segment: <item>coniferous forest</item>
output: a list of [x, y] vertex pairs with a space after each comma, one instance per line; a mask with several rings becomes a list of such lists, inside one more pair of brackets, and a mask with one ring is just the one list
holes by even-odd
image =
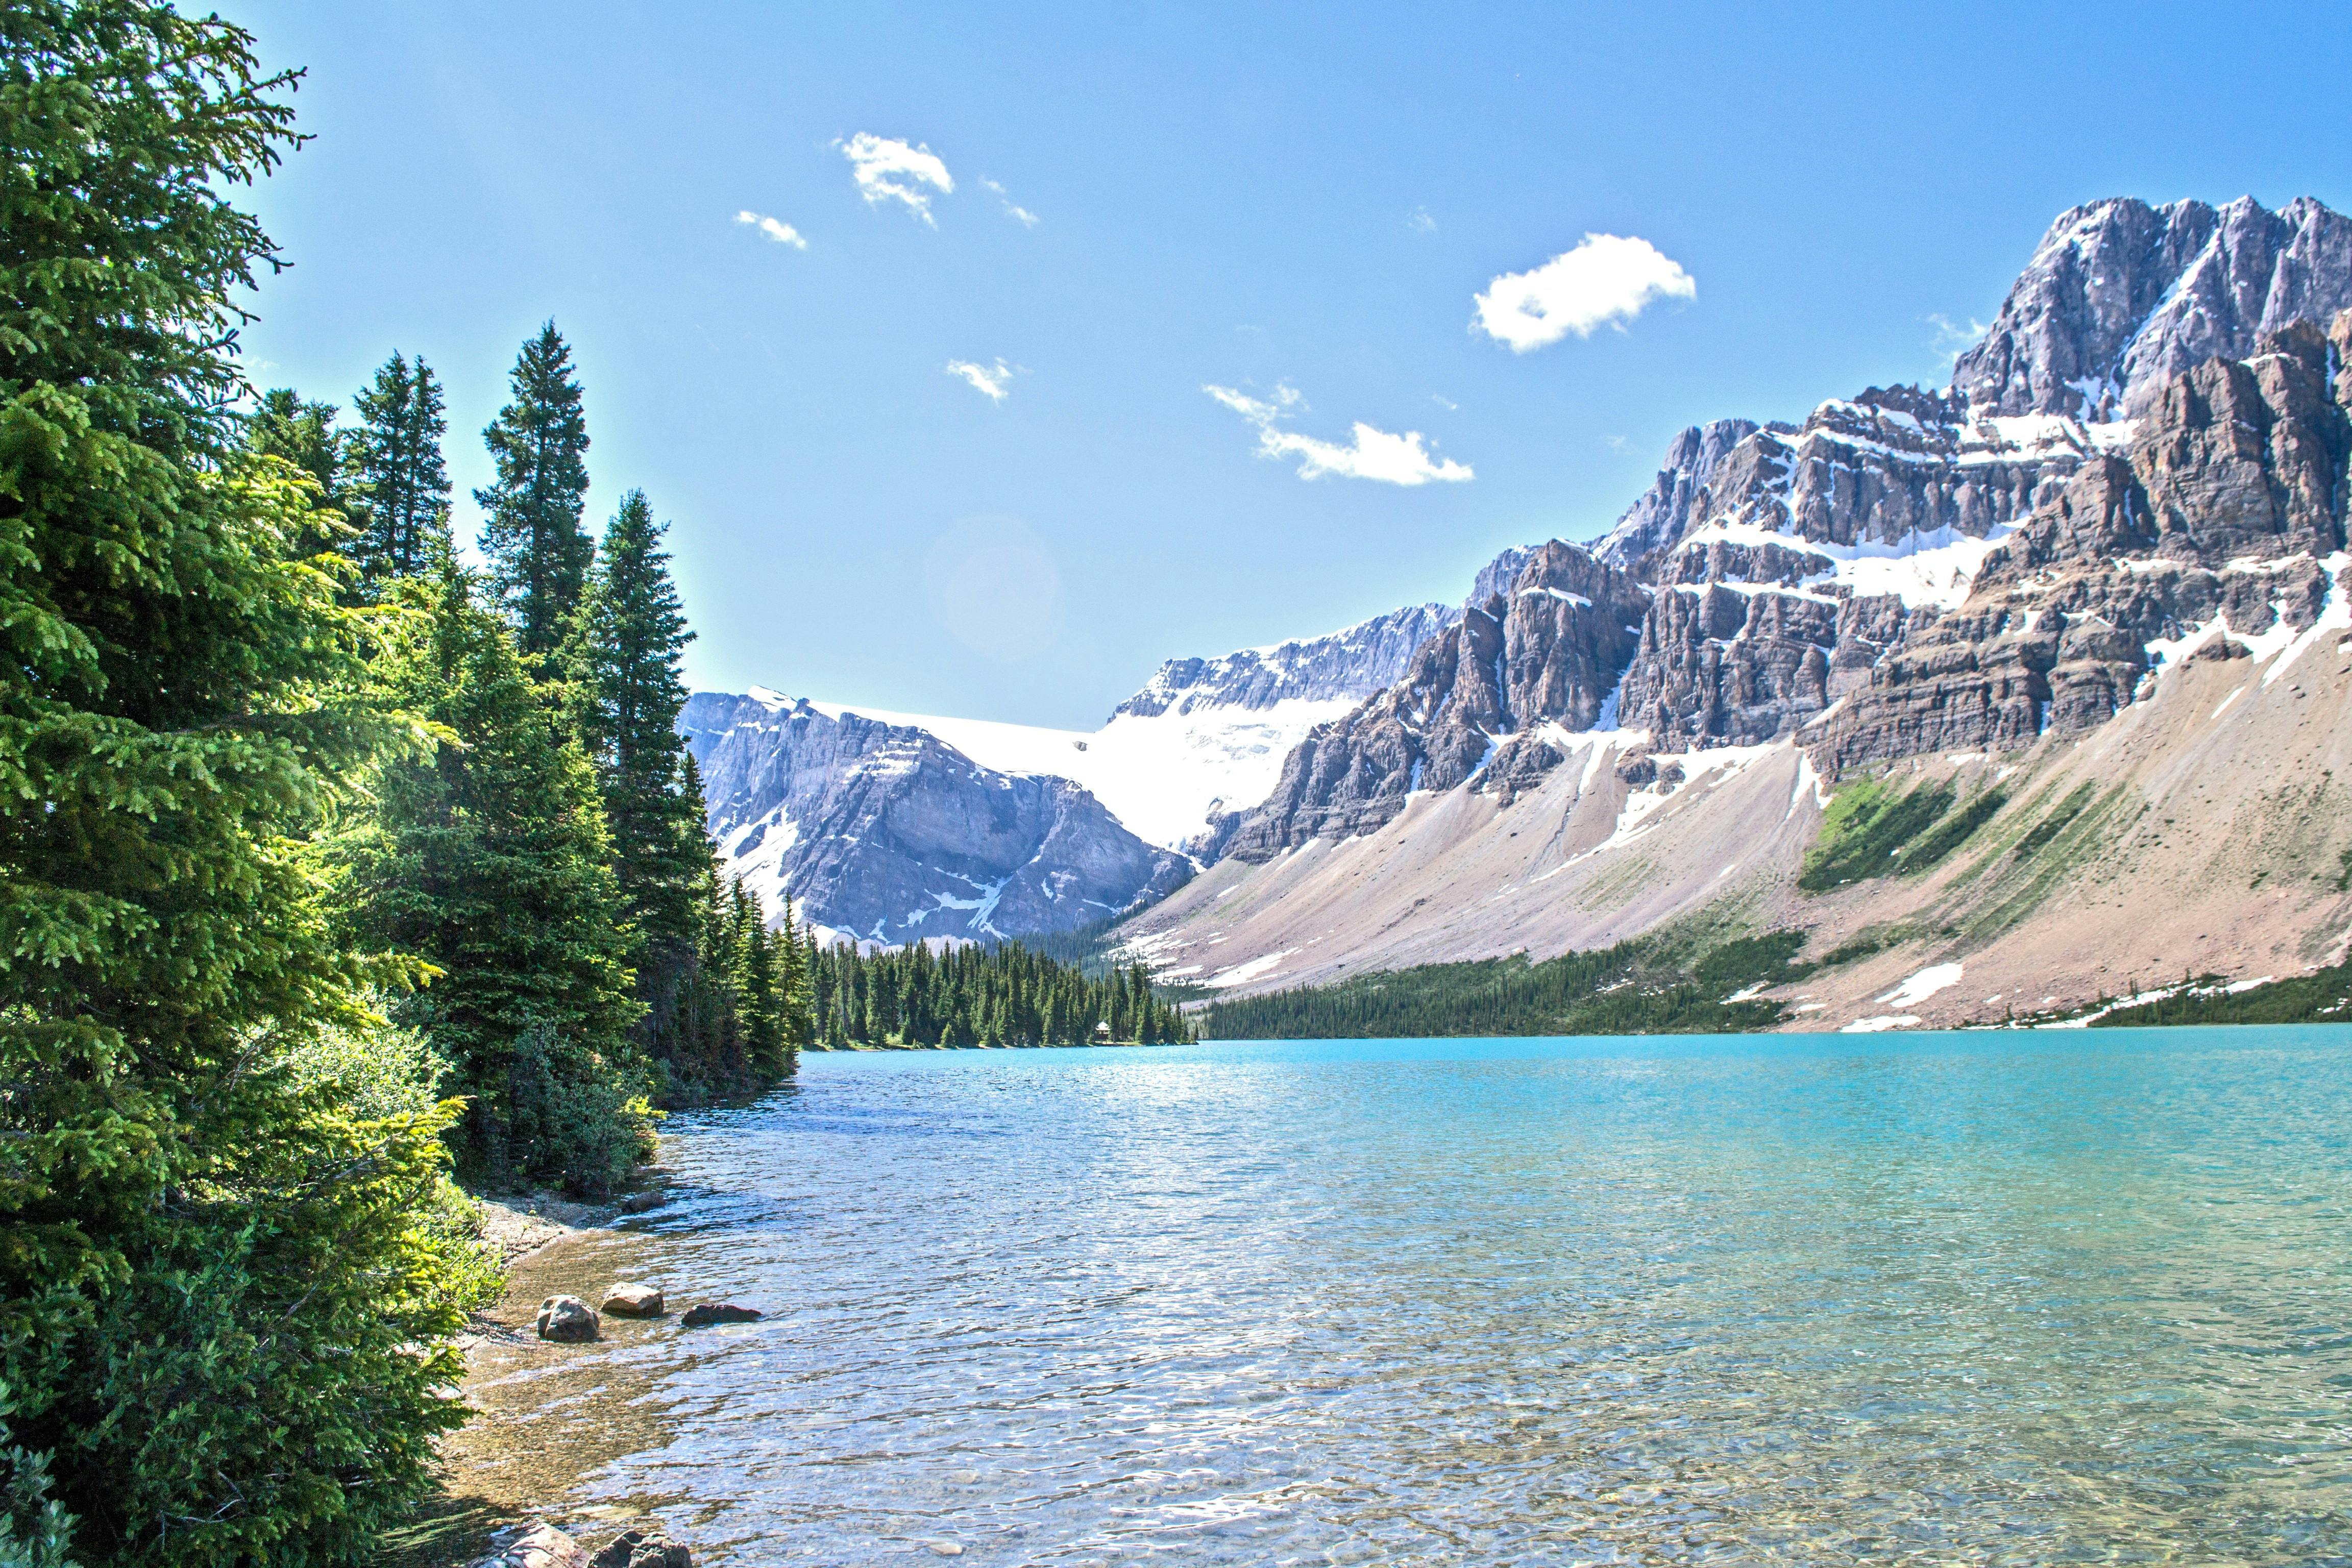
[[465, 1190], [541, 1183], [604, 1196], [650, 1155], [659, 1108], [756, 1089], [789, 1072], [812, 1025], [806, 946], [719, 877], [695, 772], [675, 731], [687, 629], [653, 504], [631, 490], [597, 540], [583, 515], [591, 441], [568, 346], [551, 322], [522, 344], [508, 402], [484, 434], [497, 479], [481, 491], [483, 571], [467, 565], [453, 539], [443, 396], [433, 366], [395, 351], [348, 407], [246, 383], [236, 331], [284, 258], [238, 198], [297, 147], [290, 74], [264, 74], [244, 32], [142, 0], [17, 0], [0, 12], [0, 629], [9, 654], [0, 721], [0, 1564], [359, 1563], [424, 1485], [434, 1437], [462, 1421], [455, 1333], [501, 1286]]
[[922, 944], [868, 954], [847, 943], [809, 952], [815, 1046], [820, 1048], [889, 1046], [1000, 1047], [1183, 1043], [1193, 1037], [1178, 1007], [1155, 994], [1144, 968], [1112, 969], [1104, 980], [1087, 979], [1077, 970], [1011, 942], [988, 947], [961, 946], [939, 954]]

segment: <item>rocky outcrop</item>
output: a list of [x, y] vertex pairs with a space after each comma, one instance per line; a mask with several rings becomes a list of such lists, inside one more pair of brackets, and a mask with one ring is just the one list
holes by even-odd
[[[1825, 772], [1934, 751], [2017, 750], [2047, 734], [2081, 734], [2127, 707], [2172, 644], [2172, 653], [2312, 626], [2332, 591], [2348, 591], [2328, 566], [2344, 548], [2347, 459], [2352, 453], [2352, 424], [2329, 381], [2330, 342], [2304, 322], [2260, 339], [2251, 361], [2210, 361], [2155, 389], [2126, 452], [2087, 462], [2014, 535], [1987, 555], [1967, 604], [1952, 615], [1916, 616], [1899, 641], [1872, 662], [1867, 684], [1806, 739]], [[2352, 344], [2352, 314], [2333, 329], [2338, 353]]]
[[1150, 717], [1220, 707], [1259, 710], [1293, 699], [1360, 700], [1397, 682], [1417, 648], [1462, 617], [1459, 608], [1430, 604], [1404, 607], [1327, 636], [1235, 652], [1219, 658], [1171, 659], [1164, 663], [1145, 686], [1113, 712]]
[[[1348, 836], [1392, 820], [1414, 790], [1448, 790], [1478, 776], [1512, 740], [1540, 725], [1572, 731], [1592, 727], [1636, 644], [1647, 597], [1629, 575], [1577, 546], [1553, 542], [1533, 552], [1507, 592], [1494, 594], [1416, 653], [1402, 682], [1339, 721], [1317, 727], [1291, 753], [1273, 795], [1237, 826], [1225, 850], [1230, 857], [1262, 860], [1318, 836]], [[1523, 746], [1503, 761], [1522, 776], [1538, 754]]]
[[2097, 420], [2141, 411], [2158, 388], [2210, 359], [2246, 359], [2261, 335], [2296, 321], [2327, 321], [2352, 304], [2352, 221], [2309, 198], [2298, 198], [2273, 213], [2247, 196], [2218, 208], [2191, 200], [2154, 207], [2134, 198], [2105, 200], [2073, 209], [2053, 223], [2000, 309], [1986, 338], [1958, 359], [1951, 386], [1976, 409], [1997, 415], [2056, 414]]
[[1192, 875], [1184, 856], [1144, 844], [1084, 789], [1064, 778], [987, 770], [924, 731], [821, 710], [803, 700], [700, 693], [688, 702], [679, 725], [703, 773], [710, 829], [733, 874], [740, 875], [777, 915], [789, 896], [805, 921], [887, 944], [941, 937], [982, 940], [1070, 930], [1165, 894]]
[[1714, 514], [1715, 471], [1741, 443], [1763, 427], [1754, 421], [1725, 418], [1683, 430], [1670, 444], [1659, 471], [1648, 490], [1633, 503], [1607, 536], [1596, 547], [1596, 552], [1613, 564], [1639, 574], [1651, 558], [1677, 543], [1689, 530]]

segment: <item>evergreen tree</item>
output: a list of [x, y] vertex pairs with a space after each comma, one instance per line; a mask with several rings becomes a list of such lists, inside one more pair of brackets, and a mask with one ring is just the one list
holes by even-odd
[[333, 403], [303, 401], [293, 388], [277, 388], [261, 395], [252, 419], [247, 445], [255, 454], [283, 458], [311, 478], [318, 487], [322, 505], [339, 505], [343, 479], [345, 437], [335, 429], [340, 411]]
[[512, 620], [526, 660], [543, 660], [557, 652], [583, 594], [594, 547], [581, 524], [588, 479], [584, 458], [588, 445], [580, 383], [573, 376], [569, 347], [551, 321], [524, 344], [510, 377], [510, 400], [483, 434], [496, 468], [496, 480], [473, 495], [485, 514], [481, 541], [499, 599]]
[[661, 545], [665, 526], [656, 521], [641, 490], [626, 493], [606, 532], [579, 623], [574, 660], [580, 674], [580, 727], [597, 770], [624, 909], [636, 933], [640, 995], [649, 1007], [645, 1037], [656, 1058], [676, 1055], [672, 1016], [677, 978], [695, 955], [697, 900], [711, 855], [698, 784], [688, 793], [688, 759], [676, 722], [688, 696], [680, 670], [680, 655], [690, 637]]
[[257, 221], [228, 199], [290, 146], [289, 76], [264, 76], [241, 29], [147, 0], [10, 0], [0, 21], [0, 628], [9, 668], [0, 686], [0, 1509], [10, 1554], [39, 1562], [70, 1518], [74, 1560], [89, 1564], [359, 1563], [424, 1480], [434, 1435], [457, 1424], [460, 1308], [415, 1218], [442, 1156], [435, 1114], [370, 1120], [331, 1089], [300, 1086], [286, 1059], [331, 1027], [364, 1023], [360, 969], [331, 939], [319, 881], [296, 847], [334, 807], [366, 753], [390, 732], [358, 700], [360, 626], [304, 551], [321, 495], [287, 459], [249, 453], [233, 352], [238, 298], [277, 258]]
[[364, 596], [374, 597], [387, 580], [426, 574], [451, 552], [450, 486], [444, 461], [443, 444], [446, 429], [442, 390], [422, 356], [411, 363], [396, 351], [355, 398], [361, 425], [346, 437], [351, 492], [344, 501], [357, 532], [352, 547]]
[[392, 700], [445, 728], [447, 737], [430, 758], [388, 763], [376, 783], [377, 813], [352, 824], [338, 842], [336, 857], [348, 874], [353, 934], [364, 942], [422, 958], [444, 973], [399, 1006], [400, 1021], [423, 1030], [455, 1064], [470, 1096], [460, 1151], [462, 1168], [493, 1182], [526, 1175], [557, 1178], [583, 1194], [608, 1194], [650, 1147], [642, 1069], [628, 1037], [638, 1013], [600, 801], [590, 763], [525, 673], [506, 625], [474, 603], [473, 583], [452, 565], [437, 580], [411, 582], [404, 591], [425, 614], [376, 661]]

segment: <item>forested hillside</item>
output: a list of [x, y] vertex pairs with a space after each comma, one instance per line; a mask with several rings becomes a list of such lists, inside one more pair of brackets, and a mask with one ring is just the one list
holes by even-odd
[[869, 954], [846, 942], [812, 954], [812, 985], [819, 1049], [870, 1046], [995, 1047], [1180, 1043], [1193, 1037], [1175, 1005], [1157, 996], [1142, 966], [1110, 970], [1098, 980], [1017, 943], [958, 946], [938, 955], [923, 943]]
[[362, 1563], [424, 1482], [433, 1436], [465, 1420], [453, 1335], [500, 1284], [459, 1178], [611, 1194], [650, 1152], [658, 1107], [758, 1087], [790, 1070], [810, 1027], [807, 947], [718, 876], [696, 775], [675, 731], [686, 627], [652, 505], [631, 491], [597, 542], [583, 519], [589, 440], [567, 344], [551, 323], [526, 342], [488, 442], [497, 479], [479, 492], [486, 573], [464, 565], [452, 537], [442, 392], [423, 358], [394, 352], [344, 410], [245, 380], [236, 331], [285, 259], [238, 199], [297, 148], [290, 73], [265, 74], [244, 31], [142, 0], [23, 0], [0, 11], [0, 1564]]

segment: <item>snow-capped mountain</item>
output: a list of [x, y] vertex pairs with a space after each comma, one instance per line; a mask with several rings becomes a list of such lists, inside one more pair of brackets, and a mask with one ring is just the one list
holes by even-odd
[[745, 696], [697, 693], [681, 714], [680, 728], [703, 773], [710, 827], [730, 875], [741, 877], [774, 915], [790, 898], [803, 921], [883, 945], [944, 936], [974, 940], [1067, 930], [1103, 919], [1181, 885], [1192, 863], [1132, 835], [1089, 793], [1063, 777], [986, 769], [931, 733], [762, 691]]
[[1203, 659], [1170, 660], [1097, 731], [1084, 731], [849, 707], [755, 689], [746, 696], [697, 693], [680, 722], [704, 773], [710, 826], [728, 866], [779, 910], [787, 891], [806, 920], [882, 942], [943, 933], [983, 938], [1069, 929], [1167, 890], [1191, 865], [1176, 849], [1216, 845], [1215, 827], [1266, 797], [1288, 753], [1303, 735], [1397, 679], [1416, 647], [1459, 618], [1459, 610], [1432, 604], [1401, 609], [1332, 634]]
[[[2352, 222], [2307, 199], [2286, 206], [2096, 203], [2061, 216], [1948, 389], [1878, 388], [1823, 403], [1799, 424], [1724, 420], [1679, 436], [1653, 485], [1591, 550], [1558, 542], [1497, 558], [1460, 620], [1421, 645], [1399, 683], [1306, 737], [1210, 872], [1129, 927], [1132, 949], [1170, 971], [1245, 990], [1294, 985], [1378, 967], [1603, 944], [1685, 916], [1748, 930], [1766, 921], [1874, 931], [1890, 957], [1834, 982], [1820, 1005], [1832, 1021], [1899, 962], [1969, 966], [2060, 999], [2099, 984], [2109, 965], [2234, 970], [2342, 956], [2352, 824], [2326, 797], [2342, 768], [2352, 671], [2312, 650], [2351, 644]], [[1965, 875], [1880, 882], [1822, 900], [1793, 887], [1832, 782], [1863, 772], [1981, 800], [1953, 842], [1978, 846]], [[2163, 902], [2137, 908], [2113, 893], [2126, 868]]]

